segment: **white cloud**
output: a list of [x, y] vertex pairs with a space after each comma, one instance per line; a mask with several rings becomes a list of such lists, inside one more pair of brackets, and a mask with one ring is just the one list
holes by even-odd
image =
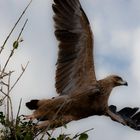
[[128, 47], [131, 47], [131, 41], [132, 35], [131, 30], [126, 31], [122, 30], [116, 30], [112, 32], [111, 37], [112, 37], [111, 40], [111, 44], [113, 48], [116, 47], [120, 49], [128, 49], [129, 51]]
[[133, 58], [132, 69], [132, 73], [139, 83], [140, 85], [140, 71], [139, 73], [140, 69], [140, 53], [139, 55], [140, 51], [140, 28], [139, 28], [135, 30], [133, 34], [134, 34], [133, 37], [133, 41], [132, 52]]
[[[111, 96], [110, 103], [114, 103], [121, 107], [125, 105], [139, 105], [140, 96], [139, 92], [140, 76], [140, 64], [139, 60], [140, 56], [139, 54], [140, 50], [140, 31], [138, 19], [140, 18], [139, 14], [139, 2], [134, 0], [132, 5], [127, 1], [119, 1], [104, 0], [94, 0], [96, 1], [89, 0], [87, 1], [83, 0], [82, 2], [83, 6], [90, 17], [91, 23], [94, 33], [95, 38], [96, 60], [97, 77], [102, 78], [112, 72], [117, 72], [117, 69], [113, 68], [115, 65], [118, 69], [122, 69], [120, 63], [110, 61], [103, 56], [110, 56], [109, 59], [118, 60], [118, 57], [125, 58], [124, 63], [126, 60], [130, 62], [123, 70], [124, 75], [123, 76], [128, 79], [130, 84], [128, 88], [118, 88], [113, 91], [114, 92]], [[17, 54], [10, 63], [12, 67], [17, 70], [17, 74], [19, 74], [20, 66], [21, 63], [25, 64], [29, 59], [30, 63], [25, 74], [13, 92], [14, 107], [16, 108], [18, 104], [21, 97], [23, 98], [23, 109], [26, 115], [29, 111], [24, 107], [24, 103], [32, 98], [41, 98], [50, 97], [56, 95], [54, 85], [55, 69], [55, 65], [57, 54], [57, 43], [54, 36], [53, 31], [53, 22], [52, 17], [53, 13], [51, 9], [52, 1], [48, 1], [44, 0], [40, 1], [34, 0], [25, 17], [29, 17], [29, 21], [23, 35], [24, 41], [21, 45], [21, 48], [17, 50]], [[75, 133], [81, 131], [91, 128], [95, 128], [90, 134], [90, 140], [96, 139], [97, 140], [101, 140], [106, 139], [110, 140], [112, 139], [116, 140], [121, 139], [126, 140], [139, 139], [140, 134], [130, 129], [119, 124], [115, 123], [109, 119], [104, 117], [90, 117], [90, 118], [79, 121], [77, 123], [73, 122], [69, 124], [69, 129], [65, 131], [67, 131]], [[6, 36], [14, 24], [16, 20], [28, 2], [27, 0], [15, 0], [7, 2], [5, 0], [1, 0], [0, 5], [0, 14], [1, 18], [0, 27], [0, 44], [2, 44]], [[16, 38], [15, 33], [11, 39], [12, 40]], [[130, 8], [131, 13], [127, 12]], [[21, 22], [20, 27], [21, 27], [23, 22]]]

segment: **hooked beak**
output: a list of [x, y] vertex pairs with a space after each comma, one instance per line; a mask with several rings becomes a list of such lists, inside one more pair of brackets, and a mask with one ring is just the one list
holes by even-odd
[[128, 86], [128, 85], [127, 81], [120, 81], [120, 83], [119, 81], [120, 85]]

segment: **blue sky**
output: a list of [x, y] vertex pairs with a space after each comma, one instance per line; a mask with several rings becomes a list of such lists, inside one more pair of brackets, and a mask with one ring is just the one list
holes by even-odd
[[[128, 87], [121, 87], [114, 89], [112, 94], [109, 100], [109, 104], [114, 104], [121, 108], [127, 106], [140, 106], [140, 68], [140, 15], [139, 0], [81, 0], [83, 8], [89, 18], [94, 35], [95, 43], [95, 60], [97, 79], [103, 78], [109, 74], [118, 74], [128, 81], [129, 85]], [[52, 19], [53, 13], [51, 8], [52, 0], [34, 0], [31, 6], [28, 10], [22, 21], [18, 27], [18, 32], [27, 17], [29, 21], [23, 35], [24, 42], [23, 42], [18, 50], [16, 55], [11, 62], [11, 66], [16, 72], [15, 76], [19, 74], [21, 64], [25, 65], [28, 60], [31, 62], [25, 74], [22, 78], [22, 80], [14, 90], [12, 95], [14, 103], [15, 112], [20, 99], [21, 97], [23, 100], [22, 112], [26, 114], [30, 113], [24, 105], [26, 102], [33, 98], [49, 98], [56, 95], [54, 84], [55, 80], [55, 65], [57, 57], [57, 42], [54, 35], [53, 21]], [[68, 124], [68, 130], [63, 130], [69, 133], [81, 132], [87, 129], [94, 128], [94, 130], [90, 132], [90, 140], [113, 140], [137, 140], [140, 136], [140, 132], [135, 131], [112, 121], [108, 118], [94, 116], [89, 118], [74, 122]], [[0, 43], [1, 45], [22, 11], [30, 0], [21, 0], [23, 1], [15, 0], [0, 0]], [[8, 47], [13, 43], [9, 42], [7, 46], [7, 50], [2, 54], [4, 58], [8, 53]], [[16, 39], [17, 32], [12, 35], [11, 41]], [[1, 63], [5, 63], [3, 59], [0, 59]], [[62, 130], [60, 129], [55, 134]]]

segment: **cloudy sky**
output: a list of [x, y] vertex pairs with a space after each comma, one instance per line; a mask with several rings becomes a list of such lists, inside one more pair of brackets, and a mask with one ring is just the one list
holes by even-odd
[[[119, 109], [126, 106], [140, 106], [140, 56], [140, 7], [139, 9], [140, 1], [138, 0], [81, 0], [82, 6], [90, 20], [92, 29], [94, 33], [95, 45], [95, 61], [97, 78], [99, 79], [111, 74], [118, 74], [128, 81], [129, 85], [128, 87], [119, 87], [113, 90], [112, 94], [109, 100], [109, 104], [113, 104], [117, 105]], [[21, 113], [26, 114], [32, 113], [23, 105], [31, 99], [36, 98], [42, 99], [43, 98], [49, 98], [57, 95], [54, 87], [55, 77], [55, 65], [57, 57], [57, 42], [54, 36], [53, 31], [54, 31], [52, 18], [53, 14], [51, 7], [52, 3], [52, 0], [33, 0], [33, 3], [20, 23], [16, 31], [12, 36], [7, 45], [7, 50], [3, 54], [3, 58], [9, 53], [8, 50], [12, 43], [11, 41], [16, 39], [18, 33], [27, 17], [29, 21], [23, 34], [24, 41], [16, 52], [16, 56], [12, 59], [10, 67], [17, 72], [13, 75], [17, 77], [20, 72], [21, 68], [20, 69], [21, 64], [25, 65], [27, 61], [31, 61], [26, 72], [17, 86], [13, 91], [12, 96], [14, 104], [15, 112], [17, 111], [17, 107], [21, 97], [23, 100]], [[90, 137], [89, 140], [119, 140], [136, 140], [140, 138], [140, 133], [129, 128], [112, 121], [108, 118], [95, 116], [75, 122], [73, 122], [68, 124], [68, 129], [63, 131], [70, 133], [75, 133], [80, 132], [94, 127], [94, 131], [89, 132]], [[0, 43], [1, 45], [14, 24], [24, 8], [28, 4], [29, 0], [0, 0]], [[4, 63], [5, 59], [0, 59], [1, 63]], [[56, 133], [56, 134], [62, 130], [60, 128]]]

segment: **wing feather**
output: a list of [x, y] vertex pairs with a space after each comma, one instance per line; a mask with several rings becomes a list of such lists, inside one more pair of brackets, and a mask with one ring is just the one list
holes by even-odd
[[[111, 111], [115, 114], [122, 118], [126, 124], [128, 126], [134, 129], [134, 130], [138, 130], [139, 132], [140, 128], [140, 113], [139, 108], [135, 107], [136, 108], [126, 107], [124, 108], [119, 111], [117, 111], [117, 107], [113, 105], [110, 105], [109, 107], [110, 111]], [[115, 120], [113, 121], [115, 121], [119, 122], [118, 121], [117, 119]]]
[[95, 72], [94, 73], [93, 54], [93, 38], [88, 19], [81, 6], [79, 0], [54, 0], [54, 4], [52, 5], [54, 13], [55, 13], [54, 17], [55, 27], [55, 35], [57, 39], [59, 42], [59, 48], [57, 64], [56, 77], [56, 89], [59, 94], [69, 94], [74, 92], [75, 90], [80, 89], [81, 86], [84, 87], [95, 85], [96, 81]]

